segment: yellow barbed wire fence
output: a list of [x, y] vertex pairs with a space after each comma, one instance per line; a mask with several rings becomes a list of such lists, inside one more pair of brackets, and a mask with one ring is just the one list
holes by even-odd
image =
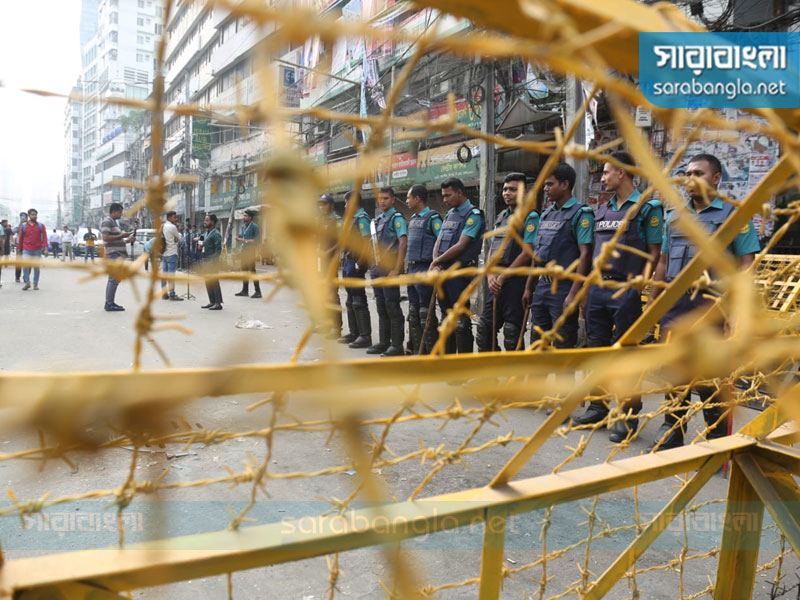
[[[140, 301], [132, 370], [45, 374], [5, 373], [0, 377], [0, 403], [28, 447], [0, 454], [0, 465], [30, 462], [42, 471], [58, 460], [72, 468], [88, 456], [107, 455], [127, 466], [123, 480], [68, 491], [44, 477], [38, 495], [21, 496], [10, 484], [0, 518], [19, 518], [22, 526], [46, 528], [70, 506], [93, 499], [107, 502], [102, 528], [118, 533], [115, 547], [7, 560], [0, 566], [0, 596], [28, 598], [116, 598], [126, 591], [224, 574], [229, 598], [236, 594], [234, 572], [325, 556], [327, 589], [317, 591], [333, 599], [346, 581], [366, 576], [345, 567], [348, 551], [377, 546], [388, 570], [372, 590], [391, 598], [475, 596], [498, 599], [502, 590], [526, 598], [605, 597], [751, 598], [758, 573], [769, 574], [771, 598], [786, 592], [800, 549], [798, 491], [792, 475], [800, 474], [800, 455], [790, 445], [798, 440], [797, 328], [798, 260], [771, 252], [800, 214], [798, 202], [776, 210], [766, 200], [795, 186], [800, 167], [795, 112], [762, 109], [749, 118], [726, 121], [712, 111], [652, 110], [666, 130], [688, 139], [665, 165], [633, 123], [630, 107], [646, 103], [633, 82], [638, 31], [699, 31], [674, 6], [539, 0], [489, 6], [477, 1], [432, 0], [423, 4], [473, 21], [469, 34], [441, 36], [435, 26], [419, 37], [358, 22], [335, 22], [303, 8], [221, 0], [204, 4], [277, 27], [258, 49], [261, 101], [251, 106], [166, 105], [163, 75], [166, 37], [159, 42], [154, 93], [148, 101], [106, 100], [151, 111], [153, 154], [148, 180], [115, 182], [146, 191], [142, 202], [160, 224], [167, 184], [190, 180], [165, 174], [161, 153], [165, 112], [208, 115], [243, 127], [255, 120], [268, 127], [271, 148], [262, 165], [269, 247], [279, 263], [270, 273], [201, 273], [193, 278], [259, 279], [272, 286], [267, 303], [286, 287], [297, 291], [308, 325], [288, 363], [142, 371], [140, 358], [150, 345], [170, 364], [158, 336], [166, 329], [190, 330], [153, 307], [159, 279], [186, 280], [190, 275], [141, 274], [144, 260], [76, 266], [88, 279], [108, 275], [130, 282]], [[554, 349], [562, 321], [576, 312], [591, 285], [627, 290], [662, 284], [641, 276], [622, 283], [602, 279], [602, 268], [617, 249], [619, 234], [606, 245], [587, 276], [552, 264], [516, 269], [512, 273], [582, 281], [582, 289], [559, 321], [526, 351], [453, 356], [443, 350], [471, 296], [490, 274], [512, 272], [497, 265], [505, 245], [515, 239], [551, 170], [565, 158], [617, 162], [609, 153], [625, 144], [649, 186], [625, 220], [655, 193], [681, 216], [678, 224], [699, 248], [698, 254], [613, 348]], [[548, 157], [508, 224], [500, 250], [482, 265], [365, 281], [339, 278], [335, 263], [320, 274], [318, 241], [324, 234], [315, 203], [331, 182], [328, 170], [311, 164], [286, 130], [286, 121], [303, 115], [345, 123], [370, 133], [354, 169], [338, 175], [361, 191], [385, 156], [388, 129], [404, 140], [451, 132]], [[420, 58], [432, 52], [484, 58], [521, 57], [591, 82], [605, 93], [621, 138], [592, 149], [570, 143], [580, 120], [556, 129], [554, 142], [519, 141], [458, 124], [453, 95], [446, 115], [436, 119], [394, 116], [394, 108]], [[340, 286], [431, 284], [439, 293], [445, 280], [468, 275], [472, 281], [439, 326], [439, 339], [431, 355], [373, 361], [348, 359], [331, 340], [321, 340], [324, 360], [306, 363], [299, 358], [315, 332], [331, 324], [330, 292]], [[358, 116], [319, 108], [281, 107], [269, 62], [287, 41], [302, 42], [313, 35], [330, 42], [342, 36], [367, 36], [416, 44], [386, 97], [387, 108], [380, 115]], [[738, 202], [731, 218], [710, 238], [685, 207], [670, 174], [693, 140], [722, 138], [739, 130], [762, 133], [779, 142], [784, 154], [746, 198]], [[602, 447], [595, 434], [626, 418], [618, 400], [644, 394], [649, 407], [638, 416], [643, 425], [676, 410], [698, 385], [715, 390], [707, 400], [689, 402], [683, 424], [706, 408], [719, 407], [731, 415], [757, 403], [765, 410], [731, 436], [708, 440], [713, 423], [702, 426], [686, 447], [636, 457], [637, 430], [620, 443]], [[142, 530], [130, 508], [135, 501], [177, 499], [184, 490], [246, 488], [244, 503], [231, 501], [228, 519], [192, 536], [174, 537], [156, 523], [146, 541], [130, 542], [130, 534]], [[474, 528], [483, 536], [473, 577], [452, 581], [450, 572], [419, 565], [407, 539]], [[220, 447], [236, 441], [259, 443], [241, 454], [241, 466], [208, 465], [208, 477], [187, 480], [166, 463], [152, 473], [146, 455]], [[755, 213], [787, 219], [748, 271], [739, 271], [725, 249]], [[297, 502], [295, 482], [316, 481], [336, 491], [319, 496], [327, 509], [251, 526], [260, 497]], [[713, 298], [710, 308], [686, 318], [667, 343], [639, 345], [679, 296], [688, 292]], [[237, 417], [201, 426], [183, 414], [195, 399], [258, 394]], [[713, 507], [719, 507], [719, 542], [697, 549], [692, 526]], [[605, 401], [610, 411], [602, 422], [579, 427], [564, 421], [585, 400]], [[275, 468], [277, 444], [286, 439], [320, 451], [312, 470], [300, 457]], [[517, 514], [535, 536], [524, 561], [508, 559]], [[726, 499], [698, 496], [725, 463], [732, 465]], [[350, 202], [345, 215], [339, 248], [361, 249], [351, 226], [357, 202]], [[496, 467], [477, 474], [483, 485], [459, 485], [462, 470], [487, 457]], [[678, 489], [670, 499], [658, 495], [658, 509], [639, 496], [652, 494], [651, 483], [671, 479]], [[634, 501], [611, 511], [604, 504], [629, 488]], [[667, 550], [648, 555], [655, 539], [674, 532]], [[581, 513], [582, 522], [558, 520], [564, 504]], [[556, 449], [557, 461], [536, 459], [545, 443]], [[688, 583], [690, 572], [709, 575], [703, 587]], [[352, 485], [332, 484], [331, 475], [352, 475]], [[3, 266], [34, 262], [4, 258]], [[166, 2], [165, 24], [176, 5]], [[774, 524], [765, 526], [765, 507]]]

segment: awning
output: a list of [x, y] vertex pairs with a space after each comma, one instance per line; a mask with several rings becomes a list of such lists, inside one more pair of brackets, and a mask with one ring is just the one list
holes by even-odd
[[529, 104], [520, 98], [517, 98], [508, 110], [497, 128], [500, 131], [519, 127], [553, 117], [560, 116], [561, 112], [551, 111], [539, 111], [530, 106]]

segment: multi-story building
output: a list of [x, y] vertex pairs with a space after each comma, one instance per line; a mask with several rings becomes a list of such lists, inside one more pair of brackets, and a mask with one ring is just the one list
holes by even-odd
[[106, 206], [112, 202], [130, 203], [133, 195], [112, 184], [115, 179], [125, 177], [129, 145], [141, 135], [145, 119], [132, 117], [133, 110], [108, 101], [115, 98], [145, 99], [153, 86], [156, 42], [161, 33], [163, 4], [162, 0], [99, 0], [97, 4], [97, 30], [83, 49], [83, 92], [87, 99], [83, 111], [83, 170], [82, 174], [84, 195], [88, 200], [88, 213], [92, 222], [97, 221]]
[[83, 190], [81, 178], [82, 166], [82, 119], [83, 103], [79, 98], [82, 92], [80, 79], [73, 88], [71, 93], [73, 97], [67, 101], [65, 109], [64, 128], [64, 157], [65, 161], [64, 166], [62, 196], [62, 223], [72, 226], [80, 224], [82, 220], [82, 208]]

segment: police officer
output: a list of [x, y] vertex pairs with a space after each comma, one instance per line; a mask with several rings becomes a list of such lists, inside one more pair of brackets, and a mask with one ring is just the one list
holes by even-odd
[[[465, 195], [465, 186], [460, 179], [453, 177], [445, 180], [441, 185], [443, 200], [450, 208], [445, 217], [442, 227], [442, 232], [436, 242], [433, 253], [434, 258], [429, 268], [433, 270], [444, 270], [459, 261], [461, 267], [475, 266], [481, 251], [482, 236], [485, 231], [485, 219], [482, 211], [472, 205]], [[471, 322], [468, 316], [461, 314], [454, 334], [446, 342], [447, 353], [469, 353], [473, 351], [473, 338]], [[439, 300], [443, 318], [448, 309], [452, 308], [463, 291], [470, 283], [471, 277], [448, 278], [442, 286], [444, 297]], [[469, 300], [465, 307], [469, 310]]]
[[[650, 254], [649, 261], [640, 255], [617, 248], [617, 257], [611, 257], [602, 269], [602, 280], [623, 282], [638, 275], [648, 276], [660, 258], [663, 227], [663, 209], [660, 201], [651, 199], [642, 205], [631, 217], [628, 225], [618, 239], [618, 243]], [[593, 286], [589, 291], [585, 315], [588, 343], [589, 347], [609, 346], [616, 342], [642, 314], [641, 292], [637, 289], [629, 288], [620, 295], [618, 289]], [[634, 186], [631, 172], [606, 161], [601, 180], [607, 190], [615, 193], [610, 199], [598, 207], [594, 227], [594, 261], [601, 254], [604, 244], [610, 241], [616, 234], [629, 210], [639, 202], [641, 194]], [[584, 414], [572, 420], [579, 425], [598, 423], [603, 420], [608, 412], [607, 405], [601, 401], [592, 401]], [[609, 436], [612, 442], [620, 442], [627, 438], [630, 429], [637, 430], [638, 420], [615, 422]], [[634, 397], [622, 405], [623, 412], [627, 413], [629, 408], [637, 415], [641, 409], [641, 397]], [[628, 152], [618, 151], [610, 154], [616, 161], [630, 167], [635, 166]]]
[[[377, 202], [382, 213], [374, 219], [377, 245], [377, 258], [380, 262], [371, 269], [370, 276], [373, 280], [384, 276], [394, 277], [402, 273], [407, 247], [407, 228], [405, 217], [394, 208], [395, 194], [392, 187], [382, 187], [379, 192]], [[400, 303], [400, 286], [373, 286], [379, 322], [379, 341], [368, 348], [367, 353], [385, 356], [404, 356], [403, 344], [405, 323]], [[388, 271], [386, 265], [392, 265]]]
[[[490, 294], [486, 297], [485, 305], [477, 327], [477, 346], [479, 352], [491, 351], [497, 349], [497, 333], [502, 326], [503, 332], [504, 348], [509, 351], [515, 350], [524, 326], [522, 300], [527, 278], [523, 276], [509, 276], [505, 274], [488, 275], [488, 285]], [[513, 172], [505, 176], [502, 193], [506, 208], [498, 216], [494, 225], [495, 229], [506, 227], [511, 216], [515, 211], [526, 180], [525, 173]], [[511, 268], [530, 266], [531, 256], [525, 252], [516, 240], [511, 239], [496, 266]], [[527, 216], [519, 235], [532, 251], [536, 236], [540, 217], [536, 211], [531, 211]], [[487, 262], [497, 251], [508, 232], [502, 231], [496, 233], [491, 241]]]
[[[346, 307], [348, 314], [349, 333], [337, 340], [341, 343], [347, 343], [351, 349], [367, 348], [372, 345], [371, 334], [371, 322], [365, 288], [361, 287], [355, 288], [345, 287], [346, 295]], [[349, 248], [344, 253], [342, 273], [344, 278], [365, 278], [367, 260], [363, 257], [363, 253]], [[362, 239], [370, 237], [370, 218], [364, 209], [359, 207], [354, 214], [352, 231], [356, 232]], [[351, 192], [347, 192], [345, 196], [346, 207], [351, 200], [355, 201], [355, 197]]]
[[[411, 187], [407, 193], [407, 204], [413, 213], [408, 224], [408, 245], [406, 257], [409, 274], [427, 271], [433, 259], [433, 250], [442, 227], [442, 216], [428, 207], [428, 190], [424, 185], [418, 184]], [[409, 325], [409, 335], [412, 354], [418, 354], [424, 332], [425, 340], [423, 352], [429, 354], [436, 342], [438, 324], [435, 308], [431, 311], [432, 286], [419, 283], [408, 285], [407, 290], [409, 309], [407, 320]]]
[[[535, 248], [537, 264], [543, 265], [553, 261], [565, 268], [576, 260], [580, 259], [576, 272], [584, 276], [590, 271], [594, 228], [594, 213], [589, 206], [579, 203], [572, 192], [576, 177], [576, 171], [566, 163], [560, 163], [544, 182], [544, 193], [551, 204], [542, 212]], [[527, 279], [522, 306], [530, 306], [532, 325], [547, 331], [551, 329], [566, 307], [573, 301], [583, 282], [563, 279], [558, 282], [555, 294], [551, 289], [553, 281], [548, 275], [540, 277], [532, 275]], [[556, 348], [571, 348], [576, 345], [578, 328], [578, 310], [568, 317], [558, 333], [564, 339], [553, 342]], [[532, 328], [531, 344], [539, 338], [539, 334]]]
[[[320, 268], [322, 277], [326, 278], [331, 261], [339, 262], [338, 245], [338, 240], [342, 222], [341, 218], [334, 209], [335, 198], [331, 195], [326, 193], [321, 196], [319, 202], [319, 208], [322, 220], [321, 224], [322, 234], [320, 241]], [[327, 337], [332, 338], [340, 338], [342, 326], [342, 318], [338, 287], [334, 287], [331, 291], [331, 303], [337, 307], [333, 312], [333, 328]], [[358, 325], [349, 324], [349, 330], [354, 331]], [[348, 309], [348, 319], [351, 318], [352, 310]], [[354, 341], [354, 337], [348, 341]]]
[[[661, 256], [654, 277], [655, 281], [672, 282], [697, 253], [697, 249], [686, 235], [674, 224], [679, 217], [676, 211], [669, 211], [666, 216]], [[686, 186], [690, 199], [686, 206], [699, 222], [703, 224], [711, 235], [719, 229], [736, 208], [716, 196], [707, 201], [696, 182], [689, 181]], [[666, 414], [663, 423], [656, 434], [654, 442], [647, 448], [649, 453], [660, 440], [659, 450], [682, 446], [686, 423], [678, 421], [686, 414], [686, 408]], [[716, 191], [722, 176], [722, 165], [715, 156], [708, 154], [698, 154], [691, 158], [686, 170], [686, 175], [701, 180]], [[745, 268], [751, 264], [760, 248], [753, 223], [749, 222], [737, 235], [728, 250], [738, 257], [740, 266]], [[692, 299], [692, 289], [683, 294], [661, 320], [662, 339], [668, 332], [674, 321], [683, 315], [711, 302], [699, 293]], [[708, 440], [727, 435], [729, 417], [722, 418], [724, 410], [722, 406], [702, 409], [706, 423], [709, 427], [718, 423], [707, 435]], [[715, 391], [712, 387], [698, 386], [693, 389], [704, 403]], [[650, 301], [654, 300], [662, 291], [661, 287], [653, 286]], [[689, 404], [688, 394], [681, 404]]]

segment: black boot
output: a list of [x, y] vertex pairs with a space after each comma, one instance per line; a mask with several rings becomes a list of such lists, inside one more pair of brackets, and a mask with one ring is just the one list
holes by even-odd
[[376, 305], [379, 321], [379, 341], [371, 346], [367, 349], [367, 354], [381, 354], [388, 348], [390, 344], [391, 326], [385, 300], [380, 297], [376, 299]]
[[237, 296], [242, 296], [246, 297], [249, 296], [249, 282], [245, 281], [243, 284], [242, 290], [234, 295]]
[[367, 348], [371, 346], [372, 342], [371, 337], [371, 322], [369, 310], [365, 297], [356, 297], [353, 301], [353, 307], [358, 326], [358, 337], [352, 342], [348, 346], [355, 349]]
[[[614, 443], [620, 443], [637, 431], [639, 422], [638, 418], [630, 418], [620, 421], [616, 421], [613, 425], [610, 433], [609, 434], [609, 440]], [[636, 406], [629, 407], [630, 413], [633, 415], [638, 415], [642, 407], [641, 400]]]
[[600, 422], [607, 416], [609, 410], [605, 404], [601, 401], [591, 401], [589, 406], [582, 416], [572, 418], [573, 425], [588, 425]]
[[422, 327], [420, 319], [420, 308], [414, 305], [410, 305], [407, 320], [408, 320], [409, 334], [409, 343], [411, 354], [416, 354], [419, 352], [422, 336]]
[[470, 318], [463, 314], [459, 319], [459, 321], [455, 331], [455, 339], [457, 352], [460, 354], [471, 354], [473, 350], [474, 339], [472, 331], [472, 324]]
[[506, 351], [515, 351], [522, 332], [522, 328], [512, 323], [506, 322], [503, 327], [503, 346]]
[[722, 406], [715, 406], [703, 409], [704, 418], [707, 426], [710, 430], [706, 436], [707, 440], [717, 439], [728, 435], [728, 430], [730, 415], [721, 418], [726, 409]]
[[476, 339], [478, 352], [487, 352], [492, 351], [493, 347], [497, 351], [496, 334], [497, 333], [492, 331], [492, 324], [481, 317], [477, 325], [477, 332]]
[[438, 338], [438, 322], [435, 310], [429, 311], [427, 307], [422, 307], [420, 310], [420, 324], [422, 328], [424, 340], [424, 345], [423, 354], [430, 354], [434, 347]]
[[[680, 447], [684, 444], [685, 425], [681, 420], [686, 413], [686, 408], [680, 407], [665, 415], [664, 422], [657, 432], [653, 442], [647, 447], [646, 452], [653, 452], [660, 441], [661, 443], [656, 450], [663, 450]], [[685, 399], [682, 404], [686, 402]]]
[[380, 356], [404, 356], [403, 348], [404, 334], [404, 318], [399, 301], [387, 301], [386, 306], [390, 323], [390, 346]]
[[358, 327], [355, 310], [353, 308], [352, 302], [348, 301], [345, 305], [346, 309], [348, 326], [348, 333], [338, 338], [337, 342], [345, 344], [352, 343], [358, 336]]

